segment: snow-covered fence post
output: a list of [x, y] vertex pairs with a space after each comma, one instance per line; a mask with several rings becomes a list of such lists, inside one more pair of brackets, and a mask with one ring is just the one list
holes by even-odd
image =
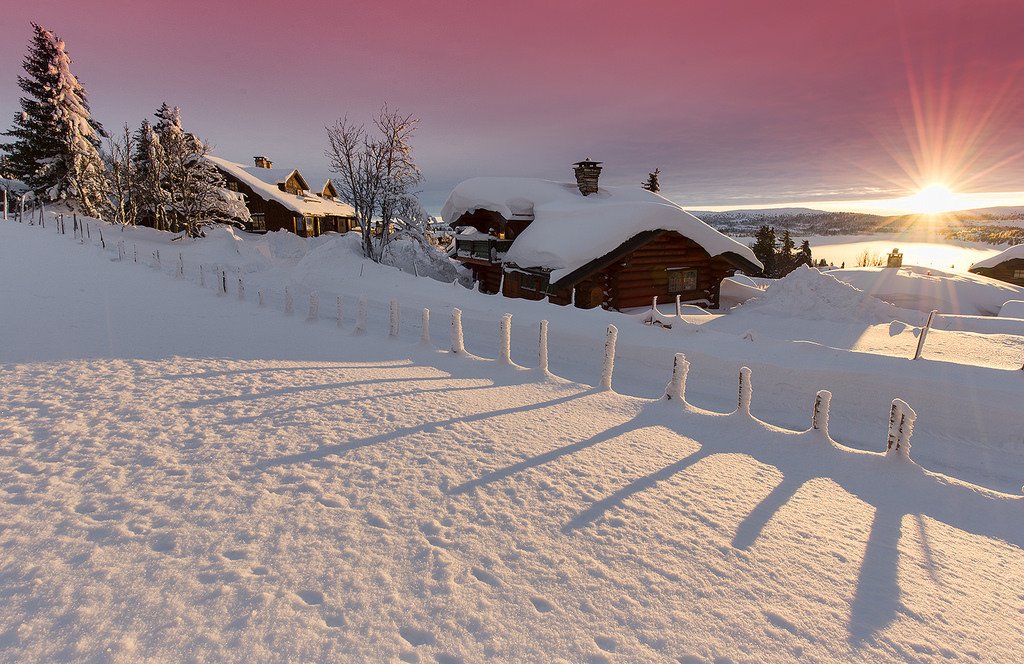
[[545, 375], [549, 375], [548, 340], [548, 320], [541, 320], [539, 326], [538, 349], [538, 370]]
[[675, 308], [677, 317], [681, 317], [682, 313], [681, 308], [681, 295], [677, 294], [675, 298]]
[[604, 347], [604, 353], [601, 384], [601, 389], [606, 390], [611, 390], [617, 339], [617, 328], [613, 325], [608, 325]]
[[890, 412], [889, 425], [886, 456], [892, 458], [901, 458], [910, 459], [910, 453], [911, 445], [910, 441], [917, 414], [905, 401], [897, 398], [893, 400]]
[[307, 322], [313, 322], [318, 320], [319, 316], [319, 295], [318, 291], [312, 291], [309, 296], [309, 305], [307, 317]]
[[40, 222], [40, 226], [45, 229], [45, 207], [41, 202], [39, 205]]
[[91, 229], [89, 224], [86, 224], [86, 229], [87, 237], [91, 242]]
[[356, 334], [360, 334], [365, 333], [367, 327], [368, 309], [368, 304], [366, 296], [361, 296], [358, 301], [357, 306], [357, 315], [355, 331]]
[[156, 250], [153, 255], [154, 257], [154, 268], [161, 271], [161, 264], [159, 250]]
[[421, 316], [421, 332], [420, 343], [423, 345], [430, 345], [430, 312], [428, 308], [423, 308]]
[[284, 294], [284, 311], [285, 315], [292, 315], [294, 312], [294, 303], [292, 294], [289, 288], [286, 286]]
[[259, 308], [265, 307], [265, 295], [263, 289], [258, 289], [257, 293], [258, 303]]
[[453, 354], [465, 354], [464, 337], [462, 323], [462, 311], [458, 308], [453, 308], [452, 313], [452, 318], [451, 341], [450, 349]]
[[179, 256], [178, 267], [176, 274], [176, 279], [182, 279], [184, 276], [184, 267], [183, 256], [181, 252], [179, 252]]
[[245, 289], [243, 279], [240, 273], [237, 278], [238, 300], [243, 302], [245, 299]]
[[104, 240], [101, 227], [98, 227], [99, 235], [101, 244], [101, 248], [105, 249], [105, 240]]
[[813, 407], [811, 429], [820, 432], [825, 438], [829, 438], [829, 419], [830, 403], [832, 396], [831, 392], [827, 390], [819, 390], [816, 395]]
[[690, 365], [683, 353], [676, 353], [673, 360], [672, 377], [665, 390], [664, 399], [668, 401], [675, 400], [685, 405], [685, 389], [688, 372]]
[[343, 319], [343, 301], [342, 296], [336, 296], [336, 324], [339, 329], [342, 325]]
[[920, 358], [922, 354], [926, 337], [932, 325], [934, 318], [938, 312], [937, 310], [932, 310], [929, 314], [925, 325], [921, 330], [913, 360], [916, 360]]
[[226, 270], [222, 269], [221, 272], [221, 288], [222, 294], [226, 295], [228, 291], [227, 287]]
[[502, 316], [500, 324], [500, 362], [507, 365], [512, 365], [511, 354], [511, 330], [512, 314], [507, 313]]
[[751, 374], [751, 370], [747, 367], [741, 367], [739, 374], [738, 403], [737, 413], [747, 417], [751, 416], [750, 408], [752, 395]]
[[657, 296], [653, 296], [652, 299], [652, 311], [657, 312], [657, 303], [658, 299]]
[[395, 298], [389, 301], [389, 336], [394, 337], [398, 337], [400, 332], [400, 309], [398, 301]]

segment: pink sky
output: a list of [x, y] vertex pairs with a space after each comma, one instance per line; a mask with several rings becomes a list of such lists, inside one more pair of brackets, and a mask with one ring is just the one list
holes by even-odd
[[570, 163], [586, 156], [605, 161], [605, 184], [639, 184], [648, 171], [660, 166], [665, 194], [690, 207], [846, 200], [896, 196], [938, 177], [965, 191], [1024, 191], [1024, 161], [1015, 158], [1024, 146], [1024, 40], [1024, 4], [1018, 0], [811, 1], [603, 2], [572, 1], [348, 3], [324, 2], [167, 3], [65, 0], [8, 6], [0, 30], [0, 122], [7, 123], [16, 110], [16, 80], [34, 19], [65, 38], [98, 119], [109, 128], [137, 123], [164, 101], [181, 106], [186, 127], [214, 143], [220, 156], [245, 161], [260, 153], [317, 177], [326, 173], [323, 126], [342, 115], [366, 119], [384, 100], [422, 118], [415, 151], [427, 178], [423, 199], [435, 210], [456, 181], [482, 174], [571, 178]]

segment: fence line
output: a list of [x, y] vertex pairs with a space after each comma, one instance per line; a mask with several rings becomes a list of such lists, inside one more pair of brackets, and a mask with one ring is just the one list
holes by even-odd
[[[886, 458], [910, 460], [911, 439], [917, 416], [916, 411], [902, 399], [892, 399], [889, 415], [887, 442], [883, 453]], [[829, 421], [832, 392], [820, 389], [815, 396], [811, 413], [810, 428], [804, 432], [787, 430], [794, 434], [813, 433], [827, 441], [834, 442], [829, 432]], [[688, 408], [686, 400], [686, 383], [690, 365], [683, 353], [675, 353], [671, 378], [661, 399], [667, 401], [675, 401]], [[611, 392], [618, 332], [616, 325], [609, 325], [606, 330], [603, 361], [599, 390]], [[737, 408], [733, 415], [761, 422], [751, 412], [753, 390], [750, 367], [740, 367], [738, 378]], [[461, 310], [453, 307], [451, 321], [451, 341], [449, 352], [453, 355], [467, 355]], [[515, 366], [511, 356], [511, 314], [504, 314], [501, 319], [499, 357], [494, 362]], [[539, 327], [538, 342], [538, 371], [546, 377], [551, 375], [548, 365], [548, 321], [542, 320]], [[359, 296], [354, 334], [364, 333], [367, 327], [368, 305], [366, 296]], [[400, 330], [400, 309], [396, 299], [389, 301], [389, 336], [398, 337]], [[422, 309], [421, 343], [430, 343], [429, 308]], [[307, 320], [317, 320], [320, 295], [315, 291], [310, 294], [310, 312]], [[292, 315], [294, 307], [293, 296], [290, 287], [284, 287], [284, 314]], [[73, 229], [84, 230], [79, 237], [91, 238], [90, 226], [75, 219]], [[927, 332], [937, 312], [933, 310], [919, 340], [918, 358]], [[218, 286], [222, 293], [227, 293], [226, 271], [221, 268]], [[342, 296], [337, 296], [337, 326], [342, 324]], [[176, 276], [184, 273], [184, 257], [179, 253]], [[257, 291], [259, 307], [265, 306], [265, 291], [261, 288]], [[239, 299], [244, 299], [244, 285], [240, 273], [238, 279]], [[199, 263], [200, 286], [205, 288], [204, 265]], [[119, 260], [126, 254], [124, 242], [118, 241]], [[153, 253], [156, 269], [160, 267], [159, 250]], [[133, 256], [137, 256], [137, 247], [133, 244]]]

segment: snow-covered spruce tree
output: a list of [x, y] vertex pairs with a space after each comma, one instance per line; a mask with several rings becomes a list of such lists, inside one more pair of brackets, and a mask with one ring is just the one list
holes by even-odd
[[[422, 176], [413, 159], [410, 142], [418, 121], [413, 115], [402, 115], [385, 104], [373, 122], [378, 134], [372, 137], [364, 125], [353, 124], [345, 117], [327, 128], [328, 148], [325, 152], [332, 171], [338, 175], [334, 180], [340, 197], [354, 208], [362, 230], [362, 243], [364, 256], [379, 262], [396, 214], [405, 199], [422, 180]], [[378, 218], [381, 225], [381, 242], [374, 246], [375, 222]]]
[[157, 229], [165, 229], [165, 210], [168, 197], [164, 186], [164, 157], [158, 136], [149, 120], [144, 120], [135, 134], [134, 145], [133, 162], [137, 177], [135, 197], [137, 203], [139, 220]]
[[238, 224], [251, 220], [242, 196], [227, 189], [225, 178], [207, 158], [210, 152], [209, 144], [182, 128], [179, 109], [169, 107], [165, 102], [156, 113], [158, 121], [153, 130], [159, 140], [163, 190], [166, 196], [164, 207], [172, 232], [184, 232], [193, 237], [201, 235], [203, 227], [216, 224]]
[[21, 112], [16, 115], [12, 127], [5, 135], [14, 138], [13, 142], [0, 146], [7, 154], [13, 174], [25, 183], [38, 196], [50, 201], [65, 201], [91, 216], [99, 216], [107, 197], [107, 182], [100, 150], [100, 138], [106, 135], [101, 125], [92, 119], [84, 88], [71, 70], [72, 61], [65, 48], [65, 43], [40, 25], [33, 23], [34, 34], [31, 46], [23, 62], [25, 75], [18, 77], [18, 85], [25, 94], [20, 100]]

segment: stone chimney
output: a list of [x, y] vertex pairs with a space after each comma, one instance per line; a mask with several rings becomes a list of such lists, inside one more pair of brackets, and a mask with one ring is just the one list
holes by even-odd
[[597, 162], [593, 161], [588, 158], [574, 164], [574, 171], [578, 187], [582, 195], [586, 196], [590, 194], [597, 193], [599, 189], [599, 177], [602, 169], [601, 162]]
[[258, 168], [262, 168], [269, 169], [273, 167], [273, 163], [270, 159], [265, 156], [255, 156], [254, 158], [255, 166]]

